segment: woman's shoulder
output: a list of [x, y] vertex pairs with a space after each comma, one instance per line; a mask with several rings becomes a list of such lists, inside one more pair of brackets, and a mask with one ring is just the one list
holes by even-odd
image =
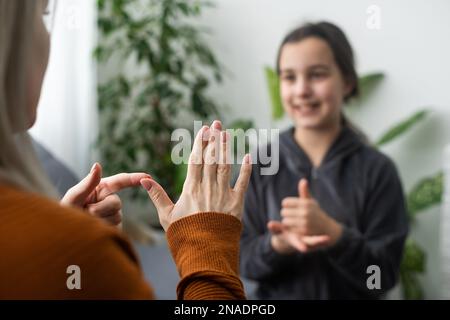
[[[62, 206], [57, 200], [49, 198], [43, 195], [22, 190], [12, 186], [0, 185], [0, 201], [2, 205], [2, 212], [13, 210], [16, 217], [23, 216], [34, 217], [38, 219], [42, 217], [52, 218], [56, 221], [60, 220], [65, 222], [67, 217], [73, 220], [78, 220], [83, 223], [89, 216], [79, 209], [70, 207]], [[5, 218], [3, 213], [3, 218]]]
[[[8, 290], [8, 294], [3, 296], [10, 298], [28, 299], [97, 298], [152, 298], [151, 290], [143, 279], [136, 254], [127, 238], [116, 228], [79, 210], [60, 206], [58, 202], [45, 197], [0, 185], [0, 252], [7, 257], [0, 265], [0, 299], [2, 290]], [[67, 282], [73, 267], [78, 267], [82, 290], [68, 290]]]
[[48, 245], [57, 244], [62, 246], [75, 244], [78, 246], [83, 245], [87, 246], [113, 238], [123, 237], [117, 228], [113, 227], [81, 210], [74, 208], [61, 206], [57, 201], [38, 194], [31, 193], [7, 186], [0, 186], [0, 202], [1, 206], [0, 213], [0, 229], [2, 229], [2, 234], [20, 234], [31, 241], [37, 241], [43, 245], [48, 244]]

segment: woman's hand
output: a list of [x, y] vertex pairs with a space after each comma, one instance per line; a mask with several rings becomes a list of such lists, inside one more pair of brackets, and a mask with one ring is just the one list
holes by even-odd
[[90, 173], [79, 183], [70, 189], [66, 193], [61, 201], [62, 205], [74, 206], [88, 211], [92, 215], [101, 219], [113, 225], [120, 225], [122, 218], [122, 211], [121, 213], [122, 204], [119, 197], [116, 193], [123, 189], [140, 185], [140, 180], [151, 176], [144, 173], [123, 173], [102, 179], [102, 168], [97, 162], [92, 168]]
[[287, 253], [292, 252], [294, 248], [302, 252], [308, 252], [320, 248], [334, 245], [338, 240], [342, 233], [342, 226], [322, 210], [317, 202], [310, 195], [308, 187], [308, 183], [306, 179], [302, 179], [299, 184], [299, 197], [291, 197], [283, 199], [281, 214], [282, 218], [282, 222], [272, 221], [268, 222], [268, 228], [274, 235], [272, 239], [272, 244], [275, 249], [282, 253]]
[[238, 179], [234, 188], [230, 187], [231, 168], [229, 156], [229, 138], [226, 132], [221, 132], [221, 122], [215, 121], [211, 128], [203, 127], [197, 134], [189, 160], [187, 176], [184, 184], [182, 194], [175, 205], [163, 189], [156, 181], [149, 179], [143, 179], [141, 183], [148, 193], [157, 210], [162, 227], [167, 230], [173, 222], [187, 216], [202, 212], [219, 212], [233, 215], [240, 220], [242, 215], [244, 197], [248, 184], [251, 172], [251, 162], [249, 154], [245, 156]]

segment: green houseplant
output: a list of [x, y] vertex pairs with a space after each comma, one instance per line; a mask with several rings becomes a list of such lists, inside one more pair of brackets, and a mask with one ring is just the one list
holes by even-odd
[[[410, 235], [406, 241], [404, 254], [400, 269], [400, 281], [402, 285], [403, 294], [406, 299], [424, 299], [423, 289], [417, 276], [425, 271], [426, 259], [425, 251], [421, 247]], [[408, 214], [410, 221], [410, 225], [414, 227], [416, 223], [416, 215], [433, 206], [441, 203], [443, 191], [443, 172], [439, 172], [432, 176], [423, 178], [416, 183], [406, 196]], [[386, 132], [375, 144], [379, 147], [384, 146], [411, 129], [416, 124], [422, 121], [430, 111], [422, 110], [415, 113]]]
[[[100, 119], [100, 127], [98, 146], [106, 175], [119, 172], [140, 171], [150, 172], [166, 189], [171, 197], [176, 197], [180, 190], [186, 167], [175, 165], [171, 160], [171, 134], [175, 129], [184, 127], [192, 132], [194, 120], [206, 121], [213, 118], [219, 118], [218, 104], [208, 96], [207, 90], [212, 83], [220, 83], [222, 70], [214, 55], [202, 38], [207, 31], [196, 25], [194, 20], [201, 15], [203, 8], [210, 6], [210, 2], [200, 1], [166, 0], [98, 0], [98, 25], [101, 36], [95, 55], [100, 65], [109, 71], [98, 87], [98, 103]], [[130, 195], [134, 198], [147, 199], [145, 193], [137, 189]]]
[[[406, 240], [404, 253], [400, 268], [400, 282], [402, 286], [403, 295], [405, 299], [423, 299], [424, 295], [422, 287], [417, 276], [425, 272], [426, 256], [425, 252], [419, 244], [410, 236]], [[416, 222], [416, 215], [431, 207], [441, 203], [443, 190], [443, 172], [439, 172], [432, 176], [423, 178], [417, 182], [406, 196], [408, 215], [412, 227]], [[414, 127], [425, 119], [429, 112], [428, 108], [417, 112], [390, 128], [376, 141], [374, 145], [379, 148], [383, 147], [409, 131]], [[265, 74], [268, 87], [272, 110], [272, 116], [274, 120], [281, 119], [284, 115], [279, 89], [279, 78], [275, 71], [269, 67], [265, 67]], [[359, 84], [361, 92], [360, 97], [352, 102], [353, 107], [356, 105], [361, 106], [365, 100], [369, 98], [371, 92], [384, 77], [384, 73], [376, 72], [359, 77]]]

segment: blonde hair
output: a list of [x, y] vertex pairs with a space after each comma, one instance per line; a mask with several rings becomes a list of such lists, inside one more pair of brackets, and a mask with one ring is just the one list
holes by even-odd
[[29, 119], [29, 107], [27, 103], [26, 80], [27, 82], [26, 65], [32, 57], [31, 48], [34, 23], [39, 9], [38, 1], [22, 0], [0, 0], [0, 149], [0, 183], [12, 185], [26, 191], [43, 194], [54, 198], [58, 196], [55, 189], [44, 172], [37, 157], [29, 135], [26, 130]]

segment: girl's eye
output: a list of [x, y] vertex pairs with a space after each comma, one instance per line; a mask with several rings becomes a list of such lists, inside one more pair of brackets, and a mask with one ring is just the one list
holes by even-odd
[[291, 82], [295, 81], [295, 76], [291, 75], [283, 75], [282, 78], [282, 80], [286, 81]]
[[321, 79], [325, 77], [326, 75], [326, 73], [322, 72], [314, 72], [310, 74], [310, 77], [313, 79]]

